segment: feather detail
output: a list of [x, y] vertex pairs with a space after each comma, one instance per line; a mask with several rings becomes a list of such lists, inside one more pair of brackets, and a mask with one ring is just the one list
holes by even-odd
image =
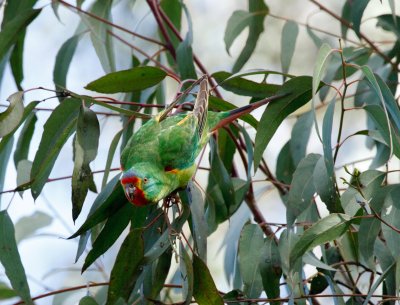
[[209, 95], [208, 86], [208, 81], [207, 77], [204, 77], [199, 86], [199, 89], [195, 103], [193, 111], [193, 115], [196, 117], [198, 124], [198, 130], [199, 138], [201, 138], [205, 125], [206, 127], [208, 108], [208, 99]]

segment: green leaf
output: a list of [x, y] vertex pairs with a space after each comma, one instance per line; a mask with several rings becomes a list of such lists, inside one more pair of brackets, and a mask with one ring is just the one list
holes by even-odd
[[[259, 268], [261, 276], [264, 289], [269, 299], [280, 298], [280, 280], [282, 273], [279, 251], [276, 242], [271, 238], [266, 238], [262, 249], [262, 253], [260, 257], [260, 261]], [[275, 302], [271, 302], [272, 305], [277, 305], [281, 302], [277, 301]]]
[[94, 185], [92, 172], [89, 165], [95, 158], [97, 154], [100, 132], [99, 122], [95, 113], [85, 106], [81, 106], [77, 122], [77, 130], [74, 145], [74, 167], [72, 177], [72, 202], [73, 206], [72, 211], [72, 216], [74, 221], [76, 220], [80, 213], [88, 191]]
[[238, 249], [238, 259], [240, 271], [244, 285], [243, 290], [246, 296], [250, 298], [258, 298], [262, 291], [263, 284], [259, 268], [259, 264], [264, 247], [264, 242], [263, 233], [258, 224], [246, 224], [243, 228], [240, 235]]
[[21, 122], [23, 118], [24, 113], [23, 96], [23, 92], [19, 91], [9, 96], [7, 100], [10, 104], [8, 108], [4, 112], [0, 113], [0, 137], [3, 137], [12, 132]]
[[[400, 187], [396, 186], [385, 198], [384, 209], [382, 215], [383, 220], [395, 228], [400, 229], [400, 204], [398, 198], [400, 191]], [[393, 229], [382, 223], [382, 231], [385, 238], [387, 246], [394, 257], [398, 256], [400, 249], [400, 238], [399, 233], [393, 230]]]
[[127, 200], [124, 193], [119, 181], [120, 175], [117, 175], [112, 179], [100, 193], [96, 198], [89, 213], [88, 217], [82, 225], [69, 239], [74, 238], [84, 233], [114, 214], [125, 205], [130, 204]]
[[[108, 31], [112, 32], [112, 27], [106, 23], [86, 15], [82, 15], [82, 19], [87, 21], [86, 23], [90, 30], [90, 36], [93, 46], [103, 68], [106, 73], [115, 72], [115, 56], [114, 52], [113, 39], [108, 32]], [[113, 0], [104, 0], [99, 2], [95, 2], [90, 10], [91, 13], [103, 19], [107, 20], [112, 21], [111, 11], [112, 5]]]
[[15, 239], [15, 235], [14, 226], [11, 219], [6, 211], [1, 211], [0, 214], [0, 262], [4, 268], [6, 275], [10, 282], [12, 287], [21, 298], [27, 305], [33, 305], [33, 302], [30, 296], [30, 292], [23, 265], [18, 251], [17, 244]]
[[246, 27], [249, 27], [252, 22], [254, 17], [261, 15], [266, 15], [266, 12], [250, 12], [239, 10], [238, 11], [234, 11], [228, 20], [224, 36], [225, 47], [228, 54], [230, 55], [229, 50], [234, 41]]
[[[11, 156], [11, 152], [13, 147], [14, 139], [15, 138], [11, 135], [12, 136], [7, 136], [1, 140], [0, 145], [0, 191], [2, 191], [4, 186], [4, 182], [6, 178], [6, 175], [5, 175], [7, 168], [9, 157]], [[1, 207], [1, 202], [2, 196], [0, 196], [0, 209]]]
[[187, 191], [191, 213], [190, 217], [191, 221], [191, 229], [198, 255], [202, 259], [206, 260], [207, 254], [207, 235], [208, 231], [207, 228], [207, 224], [204, 213], [205, 213], [205, 201], [203, 198], [201, 191], [197, 185], [191, 181], [190, 181], [187, 187]]
[[222, 298], [219, 293], [211, 276], [210, 272], [205, 264], [199, 257], [194, 254], [193, 257], [193, 294], [194, 298], [199, 305], [223, 305], [224, 303]]
[[79, 301], [79, 305], [98, 305], [98, 304], [94, 298], [90, 296], [86, 296], [84, 297]]
[[187, 305], [191, 304], [193, 294], [194, 278], [194, 272], [192, 263], [188, 254], [184, 247], [183, 243], [181, 241], [180, 243], [180, 268], [182, 283], [182, 295], [184, 300], [184, 304]]
[[232, 69], [234, 73], [239, 71], [243, 67], [250, 57], [256, 48], [257, 42], [261, 34], [264, 30], [264, 21], [266, 16], [269, 12], [269, 8], [264, 2], [263, 0], [253, 0], [248, 2], [249, 8], [249, 13], [253, 15], [248, 24], [249, 32], [246, 42], [241, 52]]
[[37, 117], [35, 113], [32, 113], [28, 115], [19, 136], [14, 154], [14, 163], [17, 168], [17, 166], [19, 162], [20, 161], [28, 158], [29, 149], [33, 134], [35, 129], [35, 125], [37, 121]]
[[36, 231], [48, 226], [52, 223], [52, 219], [49, 215], [45, 213], [40, 211], [35, 211], [32, 215], [26, 216], [20, 218], [15, 225], [15, 238], [17, 243], [23, 240], [31, 237], [35, 235]]
[[193, 40], [192, 25], [192, 21], [189, 13], [184, 3], [182, 1], [181, 4], [184, 10], [185, 14], [187, 18], [188, 27], [188, 31], [186, 35], [184, 41], [180, 42], [176, 50], [176, 60], [178, 65], [178, 69], [180, 73], [181, 79], [196, 79], [197, 76], [194, 64], [192, 45]]
[[113, 139], [110, 144], [108, 151], [107, 159], [104, 171], [102, 182], [102, 190], [106, 186], [110, 170], [113, 158], [118, 144], [120, 140], [121, 136], [124, 131], [124, 129], [123, 129], [116, 133]]
[[360, 255], [369, 268], [375, 271], [374, 250], [374, 245], [379, 233], [381, 229], [381, 223], [379, 219], [375, 218], [363, 218], [361, 221], [358, 234], [363, 238], [359, 238], [359, 249]]
[[127, 302], [138, 278], [142, 270], [142, 263], [144, 252], [144, 247], [142, 235], [143, 229], [135, 229], [130, 231], [122, 244], [117, 256], [116, 260], [110, 275], [110, 282], [106, 305], [113, 305], [120, 297]]
[[76, 49], [79, 41], [83, 34], [76, 34], [65, 41], [59, 50], [56, 56], [54, 68], [53, 73], [53, 80], [56, 86], [56, 90], [61, 89], [66, 87], [66, 83], [69, 67]]
[[295, 264], [301, 257], [308, 251], [319, 245], [336, 239], [343, 235], [347, 230], [350, 224], [351, 217], [345, 214], [333, 213], [323, 218], [305, 231], [304, 233], [296, 243], [293, 247], [290, 253], [290, 263], [291, 269]]
[[128, 225], [131, 219], [132, 214], [139, 208], [129, 204], [125, 205], [114, 214], [109, 217], [106, 222], [100, 233], [95, 240], [90, 251], [86, 257], [82, 269], [82, 273], [99, 257], [105, 253], [115, 242], [120, 236], [124, 230]]
[[387, 31], [390, 31], [394, 33], [397, 37], [397, 39], [400, 39], [400, 18], [399, 16], [395, 16], [395, 17], [391, 14], [384, 14], [386, 15], [381, 15], [377, 17], [378, 21], [376, 25], [378, 27], [380, 27]]
[[229, 211], [231, 206], [235, 206], [234, 188], [232, 182], [231, 178], [219, 156], [214, 138], [210, 138], [210, 145], [211, 149], [210, 156], [210, 162], [211, 166], [210, 175], [217, 184], [221, 192], [225, 205]]
[[311, 130], [314, 121], [313, 119], [313, 115], [312, 111], [308, 111], [300, 116], [297, 120], [292, 129], [291, 133], [290, 146], [290, 150], [294, 165], [297, 166], [302, 159], [306, 156], [306, 152], [309, 139], [310, 138]]
[[31, 176], [32, 183], [31, 190], [33, 198], [36, 199], [41, 192], [49, 176], [53, 166], [61, 149], [75, 129], [81, 101], [74, 99], [67, 99], [56, 107], [44, 125], [44, 129], [40, 143], [33, 162]]
[[12, 289], [8, 287], [5, 283], [1, 282], [0, 283], [0, 300], [3, 300], [13, 298], [17, 296], [17, 293]]
[[296, 168], [290, 149], [291, 143], [293, 139], [291, 139], [284, 145], [279, 153], [277, 160], [276, 169], [276, 178], [283, 183], [290, 185], [292, 181], [293, 177], [293, 173], [295, 172]]
[[212, 74], [212, 76], [221, 87], [226, 90], [234, 93], [239, 95], [255, 97], [256, 98], [263, 98], [274, 95], [282, 86], [274, 84], [258, 83], [241, 77], [235, 76], [231, 73], [223, 71], [219, 71]]
[[289, 95], [279, 99], [279, 101], [273, 102], [268, 105], [261, 118], [257, 128], [257, 132], [255, 140], [254, 159], [254, 169], [258, 168], [264, 151], [270, 141], [283, 120], [293, 112], [305, 104], [311, 99], [312, 79], [308, 76], [301, 76], [292, 79], [284, 83], [282, 87], [276, 94], [284, 94], [288, 93]]
[[361, 21], [364, 11], [370, 0], [356, 0], [358, 1], [350, 2], [351, 10], [351, 16], [353, 28], [356, 34], [360, 37], [360, 29]]
[[400, 157], [400, 151], [399, 134], [395, 131], [393, 127], [390, 123], [386, 114], [384, 108], [379, 105], [368, 105], [363, 107], [367, 112], [369, 116], [373, 121], [377, 129], [381, 135], [383, 139], [386, 146], [390, 148], [390, 151], [394, 153], [398, 157]]
[[293, 175], [293, 179], [291, 185], [286, 206], [287, 206], [287, 222], [289, 226], [293, 225], [295, 219], [311, 205], [314, 199], [315, 188], [314, 184], [313, 175], [315, 167], [317, 163], [321, 156], [317, 154], [310, 154], [300, 162]]
[[109, 93], [128, 92], [142, 90], [153, 86], [159, 83], [166, 77], [167, 73], [159, 68], [148, 66], [144, 66], [110, 73], [92, 82], [85, 86], [86, 89], [102, 93]]
[[320, 47], [314, 67], [312, 82], [312, 107], [314, 114], [314, 120], [317, 133], [320, 140], [322, 141], [318, 127], [315, 110], [315, 106], [316, 94], [320, 86], [320, 83], [327, 66], [329, 58], [334, 51], [328, 44], [325, 43]]
[[[237, 108], [236, 106], [228, 102], [213, 96], [209, 96], [209, 108], [221, 111], [225, 111], [232, 110]], [[253, 127], [253, 128], [257, 128], [258, 122], [251, 114], [246, 114], [242, 116], [239, 118]]]
[[20, 33], [24, 32], [29, 23], [36, 18], [41, 11], [40, 9], [36, 10], [31, 9], [29, 10], [18, 11], [18, 15], [8, 22], [3, 24], [0, 34], [0, 59], [3, 59], [6, 54], [10, 48], [18, 39]]
[[23, 80], [24, 76], [23, 71], [23, 55], [24, 45], [25, 35], [26, 31], [24, 29], [24, 31], [20, 33], [18, 39], [14, 45], [10, 58], [10, 64], [12, 73], [14, 77], [15, 82], [17, 86], [18, 90], [23, 90], [21, 84]]
[[343, 212], [338, 195], [336, 191], [336, 178], [334, 168], [334, 160], [332, 154], [332, 149], [331, 145], [332, 141], [332, 130], [336, 97], [330, 103], [325, 113], [323, 121], [322, 139], [323, 145], [324, 156], [316, 165], [314, 173], [314, 182], [317, 192], [322, 200], [326, 205], [330, 213]]
[[295, 49], [296, 42], [298, 34], [298, 24], [292, 21], [287, 21], [284, 26], [282, 31], [281, 42], [281, 58], [282, 72], [284, 73], [288, 73], [290, 65]]

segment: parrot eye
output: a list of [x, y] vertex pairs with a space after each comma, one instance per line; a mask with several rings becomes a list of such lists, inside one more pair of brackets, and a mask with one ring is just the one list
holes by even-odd
[[148, 178], [143, 178], [143, 182], [146, 183], [148, 182]]

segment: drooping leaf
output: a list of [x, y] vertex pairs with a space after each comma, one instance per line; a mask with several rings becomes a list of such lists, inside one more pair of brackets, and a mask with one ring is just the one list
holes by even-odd
[[312, 249], [316, 246], [336, 239], [343, 235], [347, 230], [350, 224], [351, 219], [348, 215], [344, 214], [333, 213], [323, 218], [305, 231], [303, 234], [293, 247], [290, 253], [290, 265], [292, 269], [296, 262], [308, 251]]
[[191, 304], [193, 294], [194, 276], [194, 272], [192, 263], [188, 254], [184, 247], [183, 243], [181, 241], [180, 243], [180, 268], [182, 284], [182, 295], [184, 300], [184, 304], [187, 305]]
[[[267, 238], [262, 249], [262, 253], [260, 257], [260, 261], [259, 268], [262, 280], [264, 290], [266, 293], [268, 298], [272, 299], [280, 297], [280, 287], [279, 285], [282, 272], [279, 251], [276, 242], [271, 238]], [[277, 301], [275, 302], [271, 302], [272, 305], [277, 305], [281, 302]]]
[[334, 51], [328, 44], [325, 43], [320, 47], [314, 67], [312, 82], [312, 110], [313, 108], [315, 126], [319, 139], [322, 141], [320, 134], [316, 117], [315, 107], [316, 99], [316, 94], [319, 88], [321, 80], [325, 72], [328, 62], [331, 56]]
[[334, 159], [332, 155], [332, 139], [331, 141], [332, 134], [335, 103], [335, 97], [330, 103], [325, 113], [323, 121], [322, 138], [324, 156], [317, 164], [314, 171], [314, 184], [321, 199], [326, 205], [328, 209], [332, 213], [343, 212], [336, 189], [336, 178], [334, 168]]
[[112, 246], [128, 225], [131, 219], [131, 215], [133, 214], [134, 210], [138, 208], [128, 204], [125, 205], [114, 214], [108, 218], [105, 224], [100, 233], [95, 240], [90, 251], [86, 257], [82, 269], [82, 273], [99, 257], [102, 255]]
[[194, 253], [193, 258], [193, 296], [196, 301], [199, 305], [223, 305], [224, 303], [222, 298], [219, 293], [208, 269], [205, 263], [198, 257]]
[[143, 229], [135, 229], [130, 231], [122, 244], [117, 256], [116, 260], [110, 275], [110, 282], [106, 305], [113, 305], [120, 297], [127, 302], [138, 278], [142, 270], [142, 263], [144, 252], [144, 246], [142, 236]]
[[35, 129], [35, 125], [37, 121], [37, 117], [35, 113], [31, 113], [27, 118], [22, 129], [17, 142], [16, 148], [14, 154], [14, 163], [17, 168], [17, 166], [19, 162], [20, 161], [28, 158], [29, 149], [32, 137]]
[[321, 156], [317, 154], [310, 154], [300, 162], [293, 175], [293, 179], [291, 185], [286, 206], [287, 206], [287, 221], [288, 225], [292, 225], [297, 217], [309, 207], [312, 203], [314, 199], [315, 187], [313, 177], [314, 170], [317, 163]]
[[4, 57], [10, 48], [18, 39], [21, 32], [24, 32], [29, 23], [36, 18], [41, 11], [40, 9], [30, 9], [28, 10], [18, 11], [18, 14], [13, 18], [9, 22], [3, 23], [2, 29], [0, 33], [0, 60]]
[[19, 125], [23, 118], [24, 113], [23, 96], [23, 92], [19, 91], [9, 96], [7, 100], [10, 104], [8, 108], [4, 112], [0, 113], [0, 138], [5, 136], [13, 131]]
[[395, 17], [391, 14], [384, 14], [386, 15], [381, 15], [377, 17], [378, 21], [376, 25], [378, 27], [380, 27], [387, 31], [390, 31], [394, 33], [397, 37], [397, 39], [400, 39], [400, 18], [399, 16], [395, 16]]
[[14, 79], [18, 89], [22, 91], [23, 89], [21, 85], [22, 82], [24, 77], [23, 68], [23, 55], [25, 36], [26, 30], [25, 30], [20, 33], [18, 38], [15, 44], [14, 45], [10, 58], [10, 64], [12, 73], [14, 77]]
[[[87, 17], [86, 15], [82, 15], [81, 19], [82, 18], [87, 21], [87, 24], [90, 30], [90, 36], [93, 46], [103, 68], [106, 73], [115, 72], [115, 58], [113, 42], [112, 38], [108, 32], [112, 32], [113, 28], [109, 25], [95, 18]], [[113, 0], [102, 0], [104, 1], [94, 2], [94, 3], [90, 10], [91, 13], [101, 18], [111, 21], [112, 19], [111, 12], [112, 4]]]
[[118, 144], [120, 140], [122, 134], [124, 130], [120, 130], [120, 131], [116, 133], [113, 139], [110, 144], [108, 151], [107, 159], [103, 176], [102, 183], [102, 187], [101, 187], [103, 190], [107, 183], [108, 177], [110, 170], [112, 161]]
[[375, 269], [374, 254], [374, 245], [380, 231], [381, 227], [381, 223], [379, 219], [375, 218], [362, 218], [359, 229], [359, 236], [363, 236], [359, 240], [359, 251], [361, 257], [367, 265], [373, 270]]
[[212, 76], [220, 86], [224, 89], [239, 95], [250, 96], [257, 98], [264, 98], [268, 96], [274, 95], [280, 89], [280, 85], [273, 84], [259, 83], [241, 77], [235, 76], [231, 73], [223, 71], [219, 71], [212, 74]]
[[264, 151], [270, 141], [278, 128], [284, 119], [293, 112], [308, 102], [311, 98], [312, 81], [311, 77], [305, 76], [302, 76], [293, 78], [286, 82], [276, 94], [289, 94], [288, 96], [282, 97], [279, 101], [273, 102], [268, 105], [261, 118], [257, 128], [257, 132], [255, 140], [254, 157], [254, 169], [258, 168]]
[[297, 120], [293, 127], [291, 132], [290, 147], [290, 151], [293, 161], [294, 165], [297, 166], [302, 159], [306, 156], [306, 151], [311, 132], [311, 129], [314, 121], [313, 116], [312, 110], [301, 115]]
[[[10, 157], [13, 146], [14, 141], [14, 137], [12, 136], [5, 136], [0, 143], [0, 191], [2, 191], [4, 186], [4, 184], [6, 177], [5, 173], [6, 173], [9, 157]], [[2, 196], [0, 196], [0, 209], [1, 207], [1, 200]]]
[[291, 140], [287, 141], [279, 153], [277, 160], [276, 169], [276, 177], [279, 181], [288, 185], [290, 185], [296, 168], [290, 149], [291, 144]]
[[[182, 16], [182, 8], [181, 1], [177, 0], [160, 0], [160, 7], [165, 14], [173, 25], [179, 31], [181, 30]], [[173, 46], [175, 50], [180, 42], [173, 32], [170, 27], [166, 26], [166, 30]], [[172, 67], [175, 63], [173, 58], [168, 52], [167, 57], [168, 62]], [[163, 40], [164, 40], [164, 36], [160, 35]]]
[[250, 57], [256, 48], [257, 42], [261, 34], [264, 30], [264, 21], [266, 16], [269, 12], [269, 8], [264, 2], [264, 0], [253, 0], [248, 2], [249, 9], [249, 13], [254, 15], [248, 22], [249, 33], [245, 45], [235, 63], [232, 69], [234, 73], [239, 71], [243, 67]]
[[116, 175], [106, 186], [99, 194], [96, 198], [89, 213], [89, 216], [81, 226], [69, 239], [74, 238], [84, 233], [114, 214], [125, 205], [129, 204], [125, 196], [122, 188], [120, 184], [119, 179], [120, 175]]
[[24, 239], [31, 237], [39, 230], [45, 227], [50, 225], [52, 223], [52, 219], [49, 215], [41, 211], [37, 211], [30, 215], [22, 217], [16, 222], [15, 227], [15, 237], [17, 244]]
[[[383, 220], [395, 228], [400, 229], [400, 205], [398, 200], [400, 192], [400, 187], [397, 186], [386, 196], [384, 205], [384, 209], [382, 215]], [[397, 257], [400, 250], [400, 240], [399, 233], [393, 230], [393, 229], [382, 223], [382, 231], [385, 238], [387, 246], [394, 257]]]
[[77, 131], [74, 143], [74, 167], [72, 177], [72, 218], [75, 221], [79, 215], [88, 191], [90, 189], [95, 188], [93, 180], [93, 175], [89, 165], [95, 158], [97, 154], [100, 131], [99, 123], [96, 114], [91, 110], [85, 106], [81, 106], [77, 122]]
[[281, 42], [281, 60], [282, 72], [284, 73], [288, 73], [291, 62], [295, 49], [296, 42], [298, 34], [298, 26], [295, 22], [291, 21], [287, 21], [284, 26], [282, 31]]
[[191, 222], [192, 234], [198, 254], [200, 258], [206, 261], [207, 255], [207, 234], [208, 232], [207, 227], [207, 223], [204, 215], [205, 211], [204, 207], [205, 203], [201, 191], [198, 186], [194, 182], [190, 182], [187, 187], [187, 191], [189, 204], [191, 212]]
[[18, 250], [16, 241], [15, 236], [14, 226], [11, 219], [6, 211], [4, 210], [0, 212], [0, 262], [4, 268], [7, 277], [10, 281], [11, 285], [18, 295], [26, 303], [24, 304], [33, 305], [33, 302], [30, 295], [30, 291], [25, 273]]
[[184, 10], [185, 14], [187, 18], [188, 27], [188, 31], [186, 35], [184, 41], [180, 42], [176, 50], [176, 59], [181, 78], [184, 79], [196, 79], [197, 76], [194, 64], [192, 45], [193, 39], [192, 25], [192, 21], [188, 10], [183, 2], [180, 2]]
[[53, 73], [53, 82], [55, 83], [57, 91], [59, 89], [65, 88], [67, 83], [66, 83], [69, 67], [76, 49], [79, 41], [83, 34], [76, 34], [65, 41], [59, 50], [56, 56], [54, 68]]
[[243, 288], [244, 293], [250, 298], [258, 298], [262, 291], [263, 284], [259, 268], [259, 264], [264, 246], [264, 242], [263, 233], [258, 224], [246, 224], [243, 228], [239, 239], [238, 252], [238, 259], [240, 271], [244, 285]]
[[31, 174], [31, 179], [33, 182], [31, 186], [31, 190], [33, 198], [36, 199], [42, 190], [48, 178], [59, 153], [61, 149], [76, 127], [76, 122], [78, 115], [81, 101], [74, 99], [68, 99], [56, 107], [45, 124], [43, 134], [33, 162]]
[[368, 0], [357, 0], [359, 1], [350, 2], [351, 10], [351, 16], [352, 20], [353, 28], [357, 35], [360, 37], [360, 29], [361, 21], [364, 11], [366, 7], [370, 1]]
[[110, 73], [92, 82], [85, 86], [86, 89], [102, 93], [109, 93], [128, 92], [142, 90], [153, 86], [159, 83], [166, 77], [167, 73], [159, 68], [155, 67], [147, 66], [143, 66], [121, 71], [115, 72]]

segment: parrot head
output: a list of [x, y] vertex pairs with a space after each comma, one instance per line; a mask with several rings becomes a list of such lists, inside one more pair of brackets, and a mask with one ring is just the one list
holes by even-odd
[[168, 195], [168, 194], [174, 190], [169, 190], [165, 183], [163, 183], [164, 180], [159, 169], [154, 166], [155, 165], [144, 163], [140, 163], [129, 169], [123, 171], [121, 178], [121, 182], [126, 198], [135, 205], [139, 206], [143, 206], [157, 202]]

